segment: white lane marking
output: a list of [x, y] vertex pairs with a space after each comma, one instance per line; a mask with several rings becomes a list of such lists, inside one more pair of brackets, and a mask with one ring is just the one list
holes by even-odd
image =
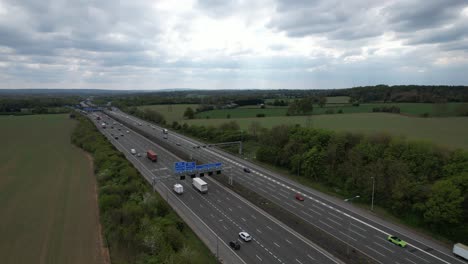
[[259, 233], [263, 233], [258, 229], [255, 230]]
[[271, 230], [274, 230], [272, 228], [267, 225], [266, 227]]
[[412, 263], [417, 264], [417, 263], [407, 258], [404, 259]]
[[356, 239], [349, 235], [341, 231], [340, 232], [340, 233], [353, 240], [356, 242], [357, 242], [357, 239]]
[[351, 232], [352, 232], [357, 235], [365, 239], [366, 237], [367, 239], [367, 237], [351, 229], [348, 230]]
[[246, 221], [246, 219], [241, 217], [241, 218], [245, 223]]
[[318, 216], [322, 216], [322, 214], [313, 210], [310, 208], [308, 208], [308, 210], [314, 213], [320, 215]]
[[358, 229], [359, 229], [364, 232], [366, 232], [368, 231], [352, 223], [350, 225]]
[[253, 215], [250, 216], [254, 219], [255, 219], [257, 218]]
[[275, 242], [273, 242], [274, 245], [278, 247], [281, 247]]
[[319, 220], [320, 224], [321, 222], [322, 224], [327, 226], [331, 229], [335, 230], [336, 228], [333, 227], [329, 225], [321, 220]]
[[224, 224], [223, 227], [225, 230], [229, 230], [228, 229]]
[[374, 249], [366, 245], [367, 248], [380, 255], [384, 257], [387, 257], [385, 255]]
[[302, 210], [301, 211], [302, 213], [312, 218], [315, 218], [313, 216], [307, 213]]
[[340, 226], [342, 226], [342, 224], [335, 221], [328, 217], [325, 219], [329, 220], [329, 221], [334, 223]]
[[285, 203], [291, 207], [296, 209], [297, 207], [289, 203]]
[[289, 197], [287, 197], [287, 196], [280, 193], [278, 193], [278, 194], [287, 199], [289, 199]]
[[392, 253], [393, 253], [395, 252], [382, 245], [374, 241], [373, 243], [378, 246]]
[[311, 259], [315, 261], [315, 258], [314, 258], [308, 254], [306, 255]]
[[292, 244], [292, 242], [291, 242], [287, 239], [285, 239], [287, 243], [288, 242], [290, 244]]
[[297, 259], [297, 258], [295, 260], [300, 264], [304, 264]]
[[227, 209], [232, 212], [232, 209], [230, 208]]
[[262, 257], [261, 259], [257, 254], [256, 257], [261, 261], [262, 261]]
[[425, 259], [420, 257], [409, 251], [407, 252], [414, 256], [428, 263], [431, 263], [429, 261]]
[[340, 220], [342, 220], [344, 219], [334, 214], [329, 212], [329, 216], [330, 215]]

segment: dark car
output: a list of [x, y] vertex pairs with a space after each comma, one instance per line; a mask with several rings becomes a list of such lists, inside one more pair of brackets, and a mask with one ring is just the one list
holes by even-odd
[[230, 241], [229, 244], [233, 249], [238, 250], [240, 249], [240, 245], [238, 241]]
[[115, 136], [115, 139], [118, 140], [118, 138], [119, 137]]
[[295, 196], [295, 200], [296, 199], [300, 201], [304, 201], [305, 200], [303, 196], [301, 194], [297, 193]]
[[244, 172], [248, 173], [252, 172], [251, 171], [249, 168], [245, 167], [243, 169]]

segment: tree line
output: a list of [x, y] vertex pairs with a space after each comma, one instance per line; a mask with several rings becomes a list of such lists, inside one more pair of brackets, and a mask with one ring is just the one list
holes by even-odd
[[[107, 140], [95, 127], [91, 122], [80, 115], [76, 114], [79, 122], [72, 135], [72, 142], [92, 155], [94, 159], [95, 174], [98, 182], [98, 199], [100, 214], [100, 220], [103, 227], [103, 234], [109, 248], [113, 263], [217, 263], [214, 259], [198, 239], [162, 198], [151, 190], [151, 186], [145, 182], [140, 174], [127, 160], [124, 155], [114, 148]], [[204, 248], [204, 253], [199, 249]]]
[[3, 98], [0, 98], [0, 114], [16, 115], [33, 114], [63, 113], [70, 111], [64, 107], [67, 106], [72, 106], [80, 102], [79, 101], [78, 97], [22, 97], [18, 98], [14, 97], [7, 97]]
[[[215, 126], [190, 125], [173, 122], [171, 128], [206, 141], [215, 143], [241, 140], [250, 141], [258, 146], [256, 153], [257, 160], [276, 166], [288, 169], [291, 173], [325, 185], [345, 196], [361, 195], [360, 202], [370, 202], [372, 191], [372, 180], [375, 180], [375, 204], [383, 208], [408, 223], [419, 226], [452, 240], [468, 243], [468, 169], [468, 152], [461, 150], [449, 150], [428, 142], [418, 141], [408, 141], [400, 137], [395, 137], [384, 134], [365, 135], [346, 132], [338, 132], [295, 126], [278, 126], [271, 129], [262, 128], [258, 122], [252, 122], [248, 129], [248, 133], [243, 133], [235, 120]], [[387, 111], [397, 111], [394, 109], [383, 109]]]
[[339, 190], [341, 194], [348, 196], [360, 195], [363, 202], [371, 200], [372, 186], [372, 177], [375, 181], [375, 203], [401, 218], [406, 219], [455, 241], [468, 242], [468, 161], [468, 152], [460, 150], [448, 150], [426, 142], [410, 141], [382, 134], [367, 136], [350, 133], [341, 133], [295, 126], [279, 126], [269, 130], [264, 129], [258, 139], [260, 145], [255, 156], [260, 161], [288, 169], [290, 172]]

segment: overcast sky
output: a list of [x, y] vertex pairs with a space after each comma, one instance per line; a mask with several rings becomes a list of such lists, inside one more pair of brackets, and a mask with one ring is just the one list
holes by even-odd
[[0, 0], [0, 88], [82, 88], [139, 89], [190, 88], [219, 89], [251, 88], [266, 89], [311, 89], [334, 88], [381, 84], [429, 84], [468, 85], [468, 0], [408, 0], [390, 1], [368, 0], [189, 0], [129, 0], [80, 0]]

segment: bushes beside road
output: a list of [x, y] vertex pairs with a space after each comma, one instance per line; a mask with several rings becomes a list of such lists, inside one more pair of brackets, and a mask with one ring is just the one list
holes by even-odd
[[375, 180], [375, 203], [402, 219], [441, 235], [451, 240], [468, 243], [468, 198], [468, 153], [462, 150], [450, 151], [425, 142], [408, 141], [386, 135], [378, 134], [367, 136], [349, 133], [338, 133], [317, 129], [288, 126], [279, 126], [263, 132], [259, 139], [260, 146], [256, 154], [258, 160], [277, 166], [287, 168], [290, 172], [312, 181], [322, 183], [340, 192], [344, 196], [360, 195], [361, 202], [370, 202], [372, 191], [372, 176]]
[[214, 258], [203, 244], [157, 193], [152, 192], [151, 186], [147, 184], [135, 168], [126, 159], [122, 153], [115, 149], [90, 121], [77, 114], [79, 123], [72, 135], [72, 142], [76, 145], [92, 154], [95, 166], [95, 173], [98, 183], [98, 198], [100, 213], [100, 220], [102, 224], [104, 236], [108, 245], [113, 263], [216, 263]]

